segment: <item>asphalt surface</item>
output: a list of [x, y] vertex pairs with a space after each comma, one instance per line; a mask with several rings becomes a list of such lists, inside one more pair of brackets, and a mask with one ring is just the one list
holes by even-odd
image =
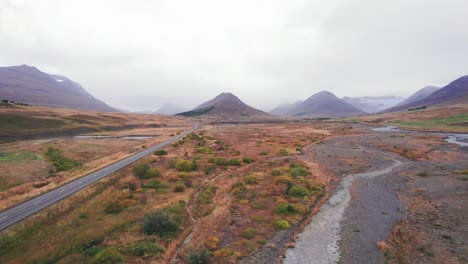
[[80, 178], [30, 200], [0, 213], [0, 231], [16, 223], [41, 210], [65, 198], [98, 181], [154, 152], [181, 139], [198, 128], [198, 124], [192, 124], [192, 129], [158, 144], [152, 146], [142, 151], [96, 171]]

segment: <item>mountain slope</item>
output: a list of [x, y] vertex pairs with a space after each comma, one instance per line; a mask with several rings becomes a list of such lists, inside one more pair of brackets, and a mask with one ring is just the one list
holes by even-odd
[[396, 107], [404, 106], [405, 105], [424, 99], [434, 92], [440, 89], [440, 87], [431, 86], [427, 86], [419, 90], [403, 101], [399, 103]]
[[211, 115], [217, 115], [240, 116], [264, 116], [269, 114], [259, 110], [251, 107], [244, 103], [237, 97], [231, 93], [222, 93], [213, 99], [202, 104], [195, 108], [194, 110], [178, 114], [181, 115], [188, 116]]
[[36, 68], [25, 65], [20, 66], [4, 67], [0, 67], [0, 98], [17, 101], [33, 105], [37, 105], [51, 107], [68, 108], [72, 108], [97, 111], [117, 111], [103, 102], [96, 99], [92, 96], [80, 85], [64, 76], [56, 75], [52, 75], [42, 72]]
[[379, 97], [343, 97], [342, 100], [367, 113], [375, 113], [392, 107], [396, 105], [404, 100], [404, 98], [393, 96], [383, 96]]
[[327, 91], [323, 91], [313, 95], [306, 100], [295, 107], [288, 112], [288, 115], [297, 116], [324, 117], [339, 117], [354, 116], [364, 114], [364, 112], [353, 106], [345, 102], [337, 97], [332, 93]]
[[300, 104], [302, 103], [302, 101], [298, 101], [294, 103], [286, 103], [279, 105], [269, 112], [270, 114], [277, 115], [287, 115], [289, 112]]
[[388, 112], [398, 111], [420, 107], [434, 106], [441, 105], [463, 103], [468, 103], [468, 75], [458, 78], [457, 80], [453, 81], [444, 87], [437, 90], [430, 94], [426, 97], [422, 99], [418, 100], [402, 105], [389, 109]]

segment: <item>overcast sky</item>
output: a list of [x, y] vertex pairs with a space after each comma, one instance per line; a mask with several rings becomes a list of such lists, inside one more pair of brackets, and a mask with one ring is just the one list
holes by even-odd
[[111, 0], [0, 0], [0, 66], [28, 64], [50, 73], [63, 74], [83, 85], [91, 94], [113, 106], [135, 110], [156, 109], [167, 101], [189, 106], [195, 106], [225, 91], [234, 93], [247, 103], [262, 110], [269, 110], [278, 103], [304, 99], [321, 90], [328, 90], [339, 96], [369, 96], [391, 95], [406, 96], [427, 85], [444, 85], [460, 76], [468, 74], [468, 0], [263, 0], [187, 0], [183, 1]]

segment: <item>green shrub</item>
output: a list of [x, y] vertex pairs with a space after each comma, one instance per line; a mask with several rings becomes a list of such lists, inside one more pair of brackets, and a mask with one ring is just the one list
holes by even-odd
[[268, 152], [264, 151], [260, 152], [259, 154], [264, 156], [268, 155]]
[[215, 164], [219, 166], [227, 166], [229, 165], [229, 161], [223, 158], [219, 158], [215, 160]]
[[238, 159], [231, 159], [229, 162], [229, 166], [241, 166], [241, 161]]
[[145, 178], [147, 179], [152, 178], [156, 178], [161, 176], [161, 173], [159, 169], [157, 168], [152, 168], [150, 169], [146, 172], [144, 179]]
[[182, 183], [177, 183], [174, 188], [174, 192], [184, 192], [185, 190], [185, 185]]
[[104, 264], [109, 264], [122, 263], [124, 259], [123, 257], [116, 248], [112, 247], [108, 247], [98, 252], [94, 257], [95, 263]]
[[308, 196], [309, 194], [309, 192], [305, 187], [301, 186], [294, 186], [289, 190], [288, 194], [294, 197], [301, 197]]
[[278, 167], [276, 168], [275, 168], [269, 173], [273, 176], [278, 176], [286, 174], [288, 171], [288, 169], [284, 167]]
[[291, 176], [295, 177], [302, 176], [307, 176], [309, 174], [307, 170], [305, 168], [299, 167], [295, 167], [290, 170], [290, 172]]
[[106, 203], [105, 208], [105, 212], [108, 214], [116, 214], [121, 212], [124, 208], [124, 207], [120, 201], [116, 200], [112, 201], [110, 201]]
[[242, 161], [242, 163], [249, 164], [253, 163], [255, 161], [253, 159], [249, 158], [243, 158]]
[[144, 179], [146, 174], [149, 169], [149, 165], [145, 163], [140, 163], [135, 166], [134, 165], [133, 171], [136, 177], [143, 179], [143, 177]]
[[52, 147], [48, 147], [47, 152], [46, 150], [45, 156], [49, 158], [49, 160], [51, 160], [53, 165], [58, 172], [63, 171], [67, 171], [77, 167], [81, 166], [81, 163], [72, 159], [65, 157], [61, 151]]
[[187, 264], [208, 264], [209, 262], [209, 258], [210, 254], [208, 250], [202, 245], [199, 245], [196, 249], [189, 247], [185, 258]]
[[198, 153], [211, 154], [211, 149], [208, 147], [199, 147], [201, 148], [197, 148], [195, 152]]
[[133, 168], [134, 175], [139, 178], [142, 179], [148, 179], [158, 177], [160, 177], [161, 173], [159, 169], [157, 168], [150, 168], [148, 164], [144, 163], [140, 163]]
[[295, 209], [291, 204], [285, 203], [279, 203], [276, 208], [275, 212], [279, 214], [286, 215], [290, 215], [295, 213]]
[[281, 230], [289, 229], [290, 227], [290, 223], [289, 225], [288, 221], [284, 220], [280, 219], [282, 220], [276, 220], [274, 223], [274, 227]]
[[177, 171], [182, 172], [189, 172], [194, 171], [197, 169], [197, 165], [195, 160], [190, 161], [188, 160], [180, 160], [176, 163], [175, 167]]
[[217, 166], [213, 165], [211, 166], [206, 167], [204, 171], [205, 171], [205, 175], [209, 175], [213, 173], [214, 171], [215, 173], [216, 167]]
[[263, 245], [267, 244], [268, 240], [264, 239], [260, 239], [256, 240], [256, 243], [260, 245]]
[[256, 233], [256, 229], [251, 227], [250, 227], [246, 229], [242, 232], [242, 237], [246, 239], [251, 239], [255, 237]]
[[131, 255], [145, 258], [154, 256], [160, 253], [164, 252], [164, 249], [162, 248], [154, 242], [144, 240], [131, 245], [130, 246], [127, 250], [128, 250]]
[[180, 229], [179, 224], [172, 220], [169, 216], [167, 212], [161, 211], [145, 213], [142, 223], [142, 227], [145, 234], [149, 235], [153, 235], [157, 234], [161, 237], [171, 237], [175, 235]]
[[285, 156], [289, 155], [288, 151], [285, 149], [280, 149], [278, 153], [280, 156]]
[[258, 182], [258, 180], [256, 176], [252, 175], [247, 175], [245, 178], [245, 183], [247, 184], [251, 184], [251, 185], [259, 183]]
[[169, 153], [165, 150], [161, 150], [163, 149], [159, 150], [158, 150], [153, 153], [154, 155], [159, 156], [164, 156], [168, 154]]

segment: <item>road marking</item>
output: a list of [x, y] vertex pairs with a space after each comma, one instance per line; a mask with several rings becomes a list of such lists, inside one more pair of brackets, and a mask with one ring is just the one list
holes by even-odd
[[3, 216], [5, 217], [0, 218], [0, 221], [4, 220], [8, 218], [8, 216]]

